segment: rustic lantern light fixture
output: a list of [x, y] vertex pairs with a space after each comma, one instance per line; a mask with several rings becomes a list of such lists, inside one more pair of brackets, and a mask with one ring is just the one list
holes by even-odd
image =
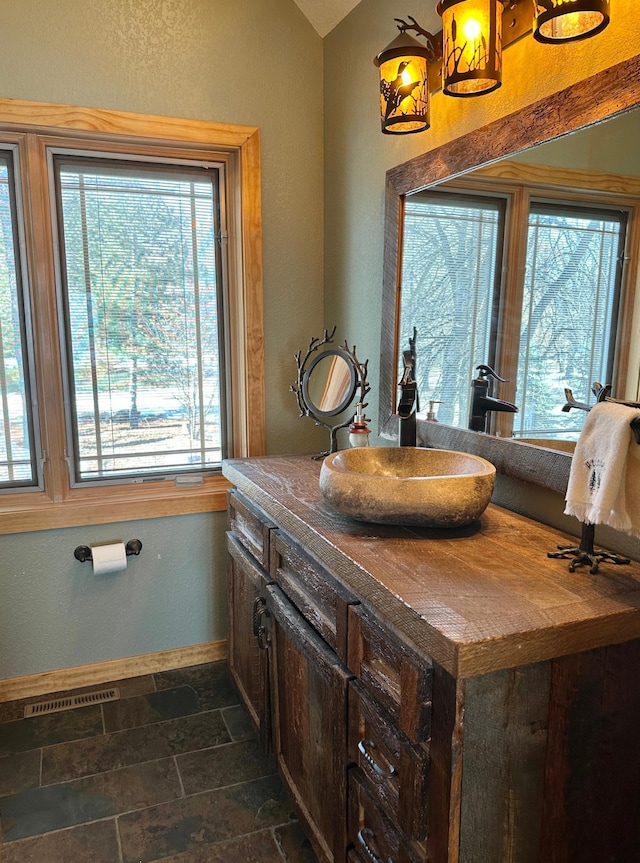
[[443, 18], [443, 53], [442, 90], [447, 96], [470, 97], [491, 92], [502, 85], [502, 21], [503, 5], [502, 0], [441, 0], [438, 6], [438, 12]]
[[406, 33], [404, 22], [399, 22], [398, 27], [400, 33], [373, 61], [380, 70], [380, 99], [382, 132], [386, 134], [404, 134], [420, 132], [429, 128], [429, 105], [428, 60], [433, 57], [433, 50], [423, 45]]
[[609, 24], [609, 0], [534, 0], [534, 17], [533, 36], [537, 41], [545, 43], [563, 43], [588, 38], [602, 31]]
[[[382, 131], [386, 134], [402, 134], [420, 132], [429, 128], [429, 94], [441, 88], [445, 96], [470, 97], [489, 93], [500, 87], [502, 82], [502, 47], [510, 44], [532, 30], [531, 0], [439, 0], [437, 11], [442, 18], [443, 30], [435, 35], [425, 30], [410, 15], [407, 21], [395, 18], [400, 34], [373, 61], [380, 70], [380, 96]], [[609, 22], [609, 0], [534, 0], [533, 35], [539, 42], [560, 43], [589, 38], [602, 31]], [[406, 33], [411, 30], [426, 40], [426, 47]]]

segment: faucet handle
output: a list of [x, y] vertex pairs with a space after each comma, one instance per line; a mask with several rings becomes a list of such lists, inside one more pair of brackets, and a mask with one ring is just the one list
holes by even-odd
[[500, 382], [508, 382], [508, 380], [503, 378], [496, 373], [494, 369], [487, 365], [481, 364], [476, 367], [476, 370], [479, 371], [479, 379], [490, 377]]

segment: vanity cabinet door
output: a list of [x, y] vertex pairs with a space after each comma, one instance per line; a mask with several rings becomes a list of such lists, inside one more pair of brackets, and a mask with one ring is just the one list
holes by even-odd
[[267, 576], [233, 533], [227, 533], [229, 637], [229, 663], [232, 677], [265, 749], [271, 749], [271, 730], [268, 679], [268, 656], [265, 627]]
[[301, 817], [305, 823], [319, 860], [323, 863], [343, 863], [346, 856], [346, 738], [348, 671], [335, 654], [309, 625], [276, 585], [266, 587], [270, 646], [270, 673], [274, 734], [274, 746], [280, 772], [296, 803]]

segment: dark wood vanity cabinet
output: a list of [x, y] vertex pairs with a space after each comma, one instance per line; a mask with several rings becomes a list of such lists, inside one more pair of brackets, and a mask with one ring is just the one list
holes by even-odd
[[230, 494], [229, 573], [230, 665], [239, 690], [266, 748], [271, 748], [321, 863], [640, 863], [640, 567], [612, 568], [602, 575], [570, 574], [562, 561], [550, 561], [544, 552], [566, 538], [545, 527], [491, 505], [476, 529], [441, 533], [357, 524], [334, 513], [323, 502], [317, 486], [318, 465], [309, 459], [293, 457], [227, 462], [225, 473], [238, 489]]
[[356, 858], [371, 863], [377, 847], [396, 847], [391, 858], [395, 862], [424, 860], [431, 667], [363, 614], [354, 595], [243, 496], [235, 492], [228, 497], [231, 529], [227, 539], [229, 576], [230, 664], [238, 689], [266, 749], [272, 750], [318, 855], [325, 863], [343, 863], [351, 846]]

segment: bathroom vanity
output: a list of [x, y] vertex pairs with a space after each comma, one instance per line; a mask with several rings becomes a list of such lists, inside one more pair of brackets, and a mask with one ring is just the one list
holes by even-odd
[[362, 524], [333, 511], [321, 496], [318, 483], [320, 464], [308, 457], [267, 457], [224, 462], [223, 472], [235, 487], [229, 496], [229, 642], [231, 671], [266, 749], [272, 750], [320, 861], [328, 863], [632, 863], [640, 859], [640, 567], [603, 565], [599, 573], [568, 572], [566, 561], [546, 557], [569, 538], [552, 529], [490, 504], [477, 524], [452, 531]]

